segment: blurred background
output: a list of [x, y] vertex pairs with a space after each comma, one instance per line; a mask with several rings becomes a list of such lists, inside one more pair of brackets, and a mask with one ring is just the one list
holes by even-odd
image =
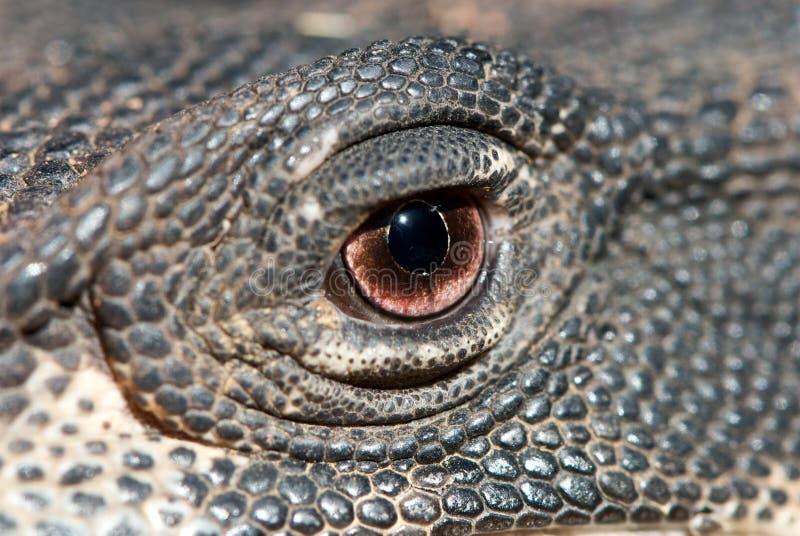
[[[43, 60], [55, 64], [68, 60], [70, 46], [85, 46], [108, 50], [152, 36], [153, 44], [167, 32], [180, 33], [199, 42], [219, 34], [247, 36], [269, 33], [334, 41], [328, 53], [338, 52], [337, 46], [359, 46], [371, 40], [423, 34], [469, 35], [472, 39], [490, 40], [569, 63], [573, 54], [604, 54], [623, 59], [653, 51], [666, 52], [672, 46], [689, 47], [714, 41], [743, 44], [742, 35], [752, 35], [755, 27], [765, 32], [800, 20], [799, 3], [785, 0], [761, 1], [757, 10], [749, 0], [538, 0], [352, 0], [264, 0], [198, 1], [154, 0], [122, 1], [88, 0], [0, 0], [0, 76], [20, 63], [21, 55], [30, 66]], [[747, 15], [736, 17], [737, 11]]]
[[[539, 63], [550, 63], [583, 83], [616, 88], [640, 88], [658, 72], [681, 73], [692, 80], [692, 69], [714, 70], [718, 66], [703, 59], [724, 56], [696, 53], [701, 49], [726, 48], [725, 58], [743, 65], [758, 63], [759, 57], [773, 55], [776, 47], [794, 47], [800, 57], [800, 4], [793, 0], [764, 0], [755, 4], [749, 0], [513, 0], [294, 0], [168, 1], [160, 0], [0, 0], [0, 131], [24, 127], [34, 113], [51, 123], [63, 120], [65, 110], [93, 106], [151, 106], [153, 113], [135, 114], [135, 121], [125, 125], [124, 114], [117, 114], [117, 125], [134, 128], [261, 76], [380, 39], [393, 39], [422, 34], [453, 35], [489, 41], [525, 52]], [[69, 87], [83, 85], [88, 76], [97, 87], [78, 96]], [[153, 81], [160, 81], [165, 91], [155, 94]], [[47, 94], [26, 95], [32, 86]], [[788, 40], [776, 43], [775, 35], [789, 36]]]

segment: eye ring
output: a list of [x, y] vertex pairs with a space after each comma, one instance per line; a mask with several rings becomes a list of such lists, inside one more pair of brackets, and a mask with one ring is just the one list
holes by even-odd
[[[432, 317], [442, 314], [470, 295], [484, 262], [485, 252], [485, 217], [480, 205], [473, 197], [460, 192], [440, 191], [400, 202], [375, 214], [349, 237], [342, 249], [341, 256], [361, 297], [379, 312], [408, 321]], [[403, 220], [397, 216], [408, 216]]]

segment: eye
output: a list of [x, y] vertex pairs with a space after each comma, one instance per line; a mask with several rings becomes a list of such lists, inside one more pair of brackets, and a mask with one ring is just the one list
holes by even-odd
[[380, 311], [410, 319], [432, 316], [445, 311], [468, 295], [479, 273], [484, 257], [484, 227], [482, 214], [475, 199], [465, 194], [443, 192], [403, 201], [378, 212], [349, 237], [342, 251], [343, 260], [362, 296]]
[[[520, 296], [511, 294], [511, 277], [517, 247], [511, 229], [507, 190], [527, 163], [526, 157], [496, 139], [476, 131], [451, 127], [425, 127], [389, 133], [353, 146], [331, 157], [286, 199], [286, 205], [296, 209], [280, 217], [282, 226], [272, 225], [275, 233], [305, 229], [286, 251], [293, 265], [305, 267], [302, 273], [318, 274], [316, 267], [326, 266], [323, 282], [285, 286], [287, 293], [263, 309], [270, 316], [250, 314], [248, 325], [271, 325], [275, 316], [300, 319], [304, 346], [291, 355], [304, 369], [333, 382], [326, 390], [350, 391], [388, 405], [372, 422], [401, 420], [431, 410], [420, 402], [425, 398], [449, 405], [470, 395], [490, 369], [501, 370], [501, 354], [485, 355], [507, 329]], [[269, 347], [284, 346], [283, 333], [271, 331], [263, 341]], [[268, 236], [265, 245], [275, 240]]]

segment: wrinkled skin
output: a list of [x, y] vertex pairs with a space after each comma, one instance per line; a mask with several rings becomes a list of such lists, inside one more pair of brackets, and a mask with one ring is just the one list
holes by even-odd
[[[350, 6], [274, 6], [245, 2], [225, 6], [95, 5], [82, 3], [45, 6], [0, 5], [4, 55], [0, 72], [0, 533], [413, 533], [461, 534], [518, 530], [582, 533], [588, 529], [793, 534], [800, 530], [800, 106], [800, 12], [789, 2], [536, 3], [367, 3]], [[325, 272], [342, 264], [338, 252], [350, 234], [380, 207], [427, 192], [455, 190], [481, 198], [491, 239], [483, 279], [476, 292], [440, 317], [402, 321], [331, 298], [324, 280], [282, 276]], [[464, 39], [402, 38], [422, 32], [467, 34]]]

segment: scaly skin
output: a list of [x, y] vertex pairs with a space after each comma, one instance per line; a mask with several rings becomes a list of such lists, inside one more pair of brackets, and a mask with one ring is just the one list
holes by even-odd
[[[201, 4], [191, 11], [92, 6], [43, 13], [27, 23], [21, 6], [5, 6], [7, 33], [16, 44], [2, 68], [0, 132], [0, 423], [0, 532], [81, 533], [441, 533], [541, 530], [571, 533], [592, 529], [794, 534], [800, 530], [800, 148], [800, 82], [797, 10], [792, 4], [610, 5], [587, 13], [578, 7], [507, 5], [505, 44], [517, 45], [515, 52], [465, 39], [419, 38], [384, 41], [313, 61], [346, 43], [270, 32], [298, 16], [292, 9], [243, 4], [232, 11]], [[467, 190], [484, 199], [491, 241], [485, 275], [475, 294], [439, 318], [402, 322], [371, 312], [350, 316], [332, 303], [321, 275], [341, 263], [338, 253], [347, 237], [380, 206], [426, 191]], [[346, 42], [444, 24], [435, 5], [403, 4], [400, 21], [388, 5], [358, 16], [370, 26]], [[52, 27], [42, 61], [30, 36], [37, 24]], [[488, 4], [473, 31], [496, 33]]]

